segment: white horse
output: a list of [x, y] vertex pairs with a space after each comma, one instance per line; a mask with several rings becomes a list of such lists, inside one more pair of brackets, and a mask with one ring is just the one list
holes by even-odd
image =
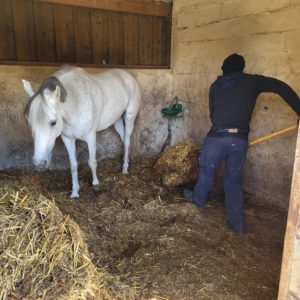
[[25, 109], [25, 115], [31, 127], [34, 140], [34, 150], [33, 161], [34, 165], [49, 167], [52, 152], [56, 139], [60, 134], [68, 152], [72, 177], [72, 189], [71, 198], [79, 198], [79, 188], [75, 141], [79, 139], [84, 141], [88, 144], [89, 157], [88, 162], [92, 172], [92, 181], [93, 185], [99, 184], [96, 172], [97, 163], [96, 158], [96, 132], [108, 128], [113, 124], [124, 145], [123, 168], [123, 173], [128, 173], [130, 140], [135, 120], [139, 110], [141, 99], [141, 93], [137, 82], [131, 74], [123, 70], [115, 69], [92, 75], [77, 67], [65, 66], [45, 80], [37, 92], [33, 91], [31, 84], [23, 79], [24, 88], [30, 98]]

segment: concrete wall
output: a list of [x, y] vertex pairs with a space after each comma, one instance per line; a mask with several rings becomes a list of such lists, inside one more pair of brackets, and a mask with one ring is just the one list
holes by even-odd
[[[32, 164], [31, 160], [33, 151], [33, 147], [30, 129], [25, 120], [23, 113], [24, 108], [28, 98], [23, 88], [22, 83], [23, 78], [28, 80], [32, 83], [34, 90], [38, 89], [43, 80], [58, 68], [52, 67], [0, 66], [0, 169], [11, 168], [32, 168]], [[130, 70], [136, 77], [141, 87], [143, 94], [142, 104], [136, 124], [132, 139], [131, 156], [155, 156], [160, 152], [167, 137], [167, 120], [161, 115], [160, 110], [164, 107], [168, 105], [171, 99], [171, 78], [169, 70]], [[105, 157], [110, 157], [121, 155], [122, 151], [122, 144], [115, 130], [112, 128], [98, 134], [97, 153], [97, 157], [99, 160]], [[54, 150], [52, 168], [64, 168], [68, 167], [68, 156], [62, 141], [58, 138]], [[87, 159], [87, 148], [84, 142], [78, 142], [77, 147], [77, 155], [80, 163]], [[90, 73], [104, 71], [97, 69], [87, 69]]]
[[[300, 0], [268, 0], [264, 1], [256, 0], [213, 0], [209, 1], [199, 0], [174, 0], [173, 5], [172, 72], [173, 85], [172, 92], [185, 102], [187, 109], [185, 118], [187, 135], [198, 143], [202, 142], [210, 125], [208, 110], [208, 91], [211, 83], [221, 72], [221, 66], [225, 57], [234, 52], [244, 55], [246, 62], [245, 72], [261, 74], [278, 78], [290, 84], [300, 96]], [[256, 201], [266, 201], [287, 207], [289, 197], [296, 139], [296, 130], [253, 146], [249, 149], [245, 172], [245, 191], [255, 195]], [[251, 125], [250, 141], [259, 137], [295, 124], [297, 117], [287, 104], [279, 97], [273, 94], [262, 94], [258, 99]]]
[[[300, 0], [247, 0], [209, 0], [174, 0], [173, 5], [172, 61], [172, 70], [131, 70], [137, 77], [143, 91], [143, 100], [141, 110], [136, 124], [131, 152], [135, 156], [139, 155], [154, 156], [160, 152], [167, 135], [167, 120], [161, 116], [160, 109], [168, 105], [170, 101], [176, 94], [184, 104], [185, 110], [184, 118], [171, 121], [172, 133], [171, 145], [181, 140], [192, 139], [198, 143], [202, 142], [210, 126], [208, 110], [208, 91], [211, 83], [221, 72], [220, 68], [224, 58], [235, 51], [244, 55], [246, 60], [246, 72], [263, 74], [276, 77], [287, 82], [300, 94]], [[27, 97], [21, 85], [21, 79], [25, 78], [33, 82], [34, 88], [38, 87], [44, 78], [57, 69], [53, 67], [0, 66], [0, 169], [13, 167], [30, 168], [33, 145], [29, 130], [22, 113]], [[247, 193], [255, 195], [255, 201], [265, 201], [287, 207], [289, 197], [296, 140], [296, 132], [294, 131], [250, 147], [245, 170], [245, 189]], [[286, 103], [275, 94], [264, 94], [259, 97], [251, 125], [252, 129], [250, 140], [284, 128], [296, 123], [296, 116]], [[120, 141], [114, 130], [110, 129], [98, 134], [97, 155], [99, 159], [108, 156], [120, 155], [122, 151]], [[59, 168], [68, 166], [66, 152], [60, 140], [55, 146], [53, 167]], [[78, 143], [79, 162], [85, 160], [87, 152], [84, 144]], [[90, 72], [103, 71], [90, 68]]]

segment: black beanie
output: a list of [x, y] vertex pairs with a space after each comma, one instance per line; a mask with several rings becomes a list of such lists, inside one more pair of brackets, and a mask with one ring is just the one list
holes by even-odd
[[228, 73], [232, 72], [243, 71], [245, 66], [245, 62], [244, 57], [238, 54], [234, 53], [226, 58], [223, 63], [222, 67], [223, 73]]

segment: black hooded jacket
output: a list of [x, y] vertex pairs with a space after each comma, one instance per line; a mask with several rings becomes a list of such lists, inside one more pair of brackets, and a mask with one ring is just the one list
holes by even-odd
[[237, 134], [233, 133], [235, 135], [247, 138], [250, 127], [251, 118], [256, 102], [257, 97], [260, 93], [267, 92], [275, 93], [281, 96], [290, 106], [294, 110], [299, 117], [300, 113], [300, 100], [297, 95], [289, 85], [277, 79], [260, 75], [253, 75], [240, 72], [231, 72], [218, 77], [216, 81], [211, 86], [209, 94], [209, 105], [212, 127], [209, 133], [210, 136], [222, 136], [230, 134], [228, 133], [216, 132], [220, 129], [238, 128], [241, 131]]

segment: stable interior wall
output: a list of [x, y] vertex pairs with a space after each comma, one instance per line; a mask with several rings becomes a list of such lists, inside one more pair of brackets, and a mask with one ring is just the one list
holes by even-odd
[[[159, 154], [167, 137], [167, 121], [160, 113], [161, 108], [169, 105], [172, 98], [177, 95], [185, 107], [184, 118], [179, 118], [171, 121], [171, 144], [175, 144], [179, 141], [190, 139], [201, 144], [210, 126], [208, 108], [208, 93], [210, 85], [221, 72], [220, 68], [225, 57], [234, 52], [244, 55], [246, 60], [246, 72], [276, 77], [288, 83], [300, 94], [300, 54], [299, 50], [300, 40], [300, 0], [261, 1], [257, 0], [244, 1], [240, 0], [213, 0], [209, 1], [195, 0], [174, 0], [173, 5], [172, 50], [171, 70], [129, 70], [137, 76], [143, 92], [142, 106], [136, 124], [132, 140], [131, 155], [155, 156]], [[31, 160], [33, 148], [30, 130], [23, 115], [23, 111], [27, 98], [22, 86], [21, 79], [25, 78], [33, 83], [34, 88], [38, 88], [44, 78], [56, 71], [57, 67], [0, 66], [0, 169], [9, 168], [32, 168]], [[249, 197], [259, 203], [270, 203], [287, 208], [289, 198], [296, 141], [296, 131], [292, 131], [249, 148], [245, 171], [245, 192], [256, 197]], [[251, 125], [250, 140], [295, 124], [297, 117], [289, 107], [279, 96], [272, 94], [262, 94], [258, 99]], [[122, 144], [112, 128], [98, 134], [97, 153], [98, 159], [122, 154]], [[53, 168], [68, 168], [67, 153], [59, 138], [54, 149]], [[86, 160], [87, 150], [85, 144], [79, 142], [77, 146], [79, 162]], [[89, 72], [104, 71], [92, 67]]]
[[[235, 52], [244, 55], [246, 62], [245, 72], [260, 74], [277, 78], [286, 82], [300, 95], [300, 0], [268, 0], [264, 1], [256, 0], [245, 1], [241, 0], [213, 0], [209, 1], [199, 0], [177, 0], [173, 1], [172, 54], [171, 64], [172, 72], [172, 93], [177, 95], [183, 101], [185, 106], [186, 138], [190, 138], [201, 144], [210, 126], [208, 107], [208, 94], [210, 85], [221, 72], [221, 66], [225, 57]], [[244, 184], [246, 193], [255, 196], [248, 199], [255, 199], [255, 203], [269, 203], [284, 207], [288, 206], [296, 142], [296, 130], [290, 132], [250, 147], [245, 168]], [[293, 110], [278, 96], [274, 94], [260, 94], [252, 119], [250, 141], [260, 137], [287, 127], [296, 124], [297, 117]]]
[[[22, 79], [30, 80], [35, 91], [37, 90], [45, 78], [50, 75], [58, 69], [58, 67], [34, 66], [5, 66], [1, 65], [0, 71], [0, 170], [9, 168], [32, 169], [33, 142], [30, 128], [26, 121], [23, 113], [28, 97], [23, 88]], [[137, 79], [140, 85], [142, 92], [142, 102], [139, 114], [135, 124], [130, 152], [131, 159], [138, 156], [157, 156], [161, 151], [168, 134], [168, 122], [162, 115], [160, 111], [165, 106], [169, 105], [171, 94], [171, 81], [170, 70], [136, 70], [129, 70]], [[117, 134], [113, 128], [110, 128], [101, 132], [97, 136], [97, 159], [100, 160], [106, 157], [114, 157], [122, 155], [122, 144]], [[58, 138], [54, 148], [52, 160], [52, 168], [67, 168], [69, 165], [67, 152], [60, 138]], [[86, 161], [87, 157], [87, 147], [85, 143], [78, 141], [77, 144], [77, 155], [79, 163]], [[91, 68], [85, 70], [90, 73], [101, 72], [106, 69]], [[180, 126], [181, 119], [176, 122]]]

